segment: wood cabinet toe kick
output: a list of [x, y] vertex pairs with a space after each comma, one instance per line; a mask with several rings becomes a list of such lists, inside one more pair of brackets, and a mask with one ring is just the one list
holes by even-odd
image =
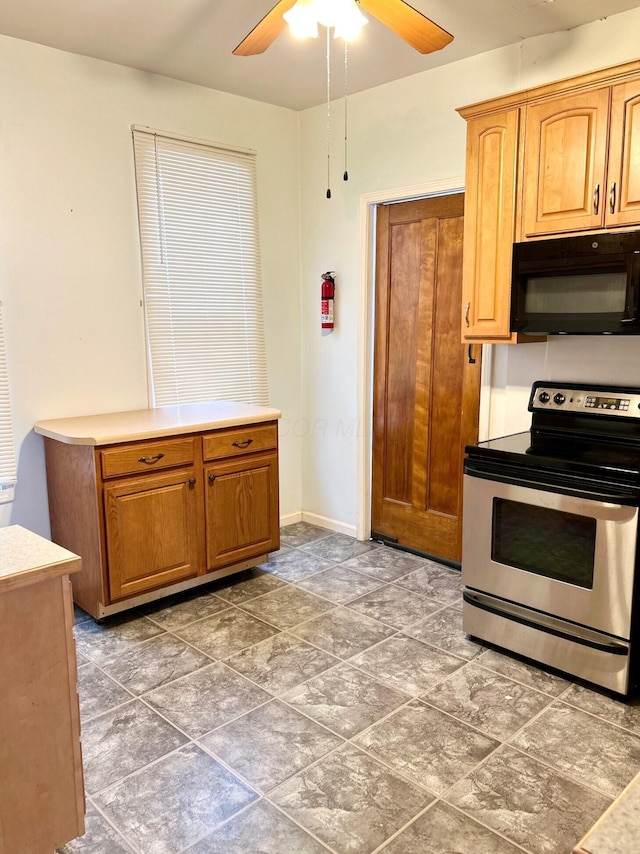
[[73, 580], [74, 601], [95, 618], [100, 619], [260, 564], [279, 547], [278, 409], [223, 402], [41, 422], [34, 429], [44, 437], [52, 540], [82, 556], [83, 569]]

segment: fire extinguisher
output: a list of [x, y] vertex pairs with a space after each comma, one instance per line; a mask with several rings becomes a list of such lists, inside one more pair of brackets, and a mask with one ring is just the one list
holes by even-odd
[[322, 273], [321, 298], [321, 325], [322, 329], [334, 329], [334, 317], [335, 273], [331, 272]]

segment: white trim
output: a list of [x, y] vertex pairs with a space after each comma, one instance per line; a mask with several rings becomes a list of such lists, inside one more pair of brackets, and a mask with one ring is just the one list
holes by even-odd
[[303, 521], [303, 516], [302, 511], [291, 513], [280, 517], [279, 524], [281, 528], [293, 524]]
[[[308, 511], [302, 511], [302, 521], [320, 527], [325, 528], [334, 532], [345, 534], [352, 537], [356, 537], [356, 528], [352, 525], [348, 525]], [[368, 535], [365, 539], [369, 539]]]
[[464, 178], [458, 176], [415, 185], [378, 191], [361, 195], [359, 207], [359, 256], [361, 260], [358, 285], [357, 374], [357, 418], [363, 429], [358, 434], [356, 452], [356, 517], [355, 536], [360, 540], [369, 540], [371, 529], [371, 444], [373, 322], [373, 298], [375, 279], [375, 258], [373, 249], [375, 236], [375, 206], [387, 202], [404, 201], [416, 198], [441, 195], [464, 191]]

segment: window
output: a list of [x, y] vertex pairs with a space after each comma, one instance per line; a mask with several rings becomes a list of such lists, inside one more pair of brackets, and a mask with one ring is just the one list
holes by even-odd
[[2, 305], [0, 302], [0, 504], [13, 500], [16, 480], [16, 461], [9, 392], [9, 387], [2, 318]]
[[151, 406], [161, 406], [217, 399], [228, 399], [257, 404], [268, 403], [257, 217], [256, 160], [254, 152], [235, 150], [135, 127], [133, 133], [143, 274], [143, 285]]

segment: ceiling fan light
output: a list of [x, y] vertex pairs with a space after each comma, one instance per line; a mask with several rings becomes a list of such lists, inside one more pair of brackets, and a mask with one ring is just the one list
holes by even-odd
[[314, 38], [318, 36], [317, 16], [315, 6], [317, 0], [297, 0], [296, 4], [287, 12], [282, 16], [287, 22], [292, 35], [296, 38], [301, 39], [310, 37]]
[[340, 18], [343, 13], [343, 8], [348, 0], [315, 0], [315, 14], [317, 22], [328, 28], [334, 27], [336, 22]]
[[356, 4], [355, 0], [348, 0], [344, 5], [339, 19], [334, 25], [335, 30], [334, 34], [336, 38], [341, 38], [345, 41], [353, 41], [359, 36], [364, 25], [368, 24], [368, 19], [364, 16]]

